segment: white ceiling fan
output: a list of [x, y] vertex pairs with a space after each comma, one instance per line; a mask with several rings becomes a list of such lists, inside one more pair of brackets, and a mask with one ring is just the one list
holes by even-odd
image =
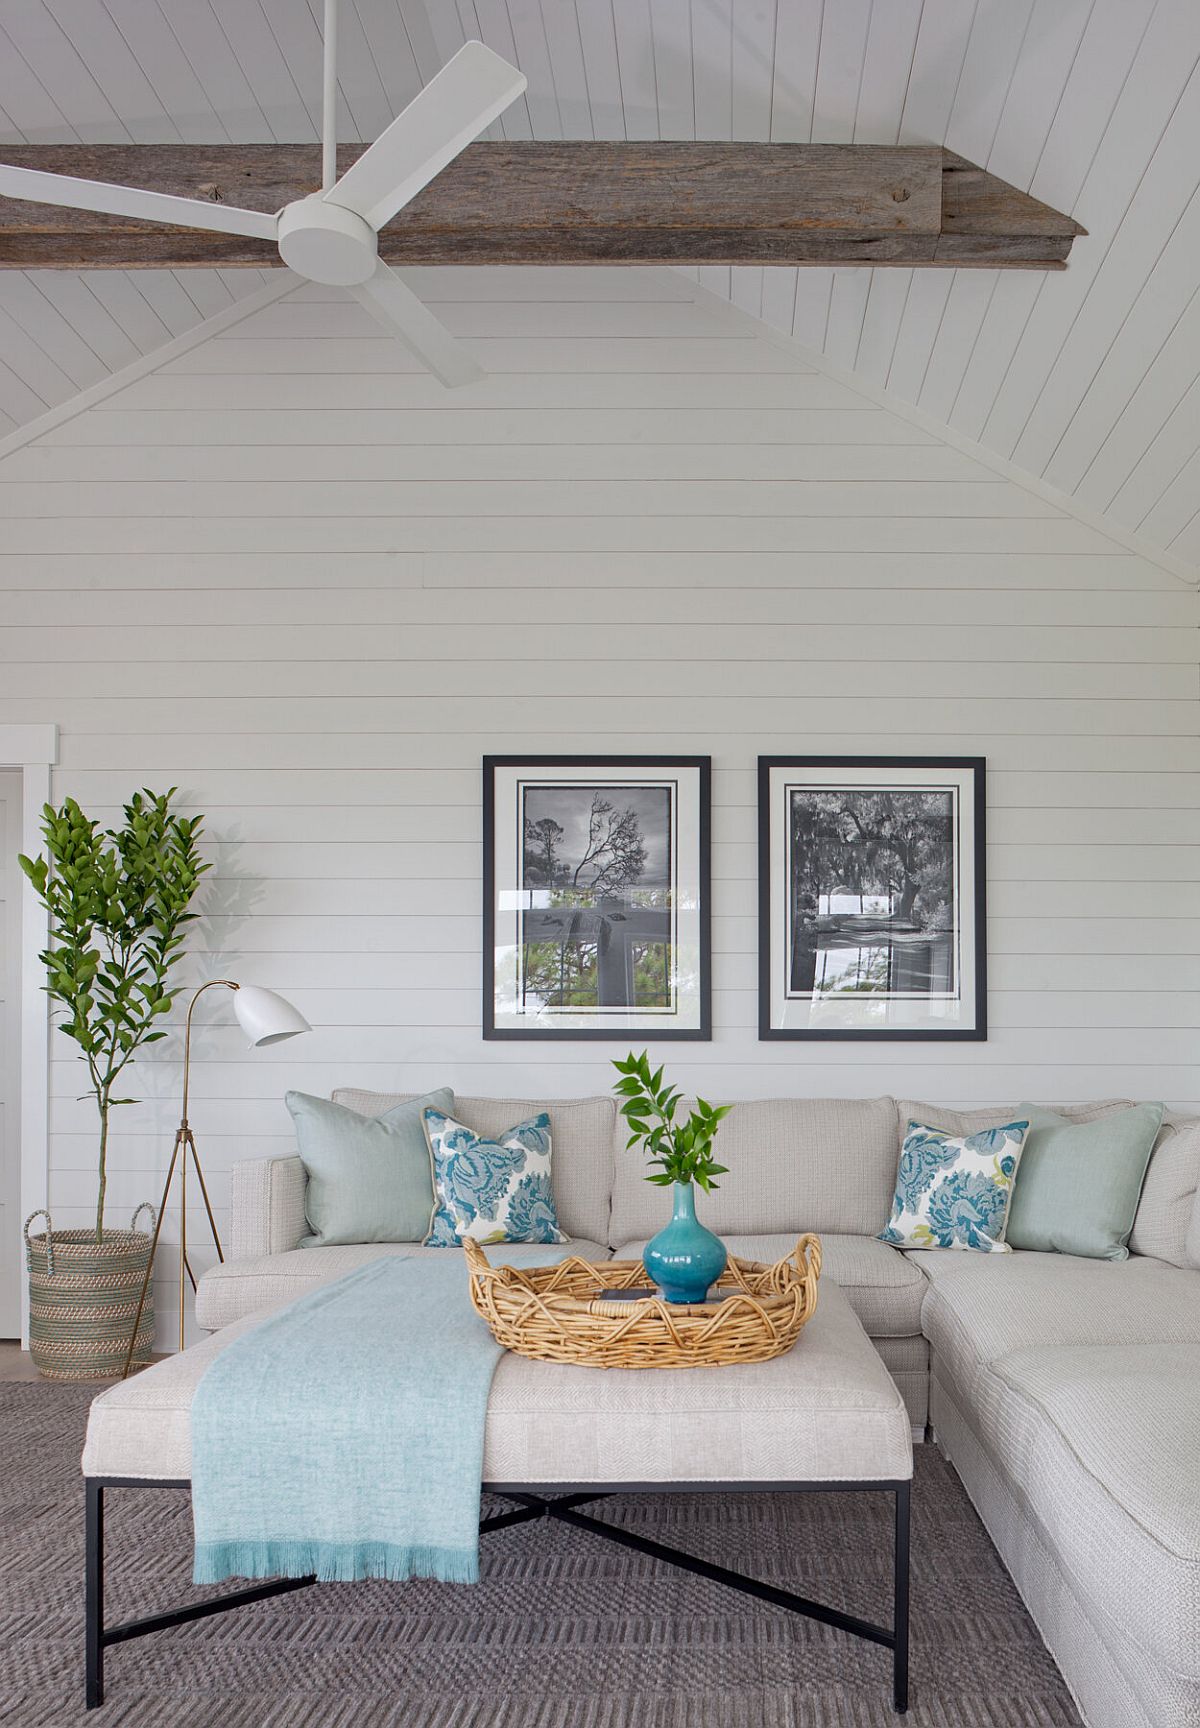
[[322, 128], [322, 191], [292, 202], [275, 214], [0, 164], [0, 196], [182, 226], [262, 238], [276, 242], [285, 265], [311, 282], [348, 287], [362, 305], [449, 387], [483, 378], [483, 370], [378, 254], [378, 231], [525, 91], [526, 77], [479, 41], [470, 41], [461, 49], [339, 179], [336, 174], [336, 0], [325, 0], [324, 77]]

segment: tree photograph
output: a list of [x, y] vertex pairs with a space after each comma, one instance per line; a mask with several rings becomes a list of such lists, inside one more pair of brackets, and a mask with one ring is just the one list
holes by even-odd
[[955, 811], [952, 791], [857, 788], [821, 790], [793, 787], [788, 809], [789, 995], [805, 997], [852, 994], [896, 996], [949, 995], [955, 991]]
[[552, 1007], [670, 1007], [671, 996], [672, 787], [664, 786], [567, 785], [537, 784], [523, 787], [521, 810], [522, 959], [524, 1000]]

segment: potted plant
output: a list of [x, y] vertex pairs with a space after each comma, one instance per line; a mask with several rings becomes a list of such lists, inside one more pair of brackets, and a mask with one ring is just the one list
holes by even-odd
[[[46, 856], [18, 861], [50, 917], [50, 946], [39, 956], [47, 971], [46, 993], [60, 1006], [59, 1029], [79, 1046], [99, 1117], [98, 1179], [95, 1228], [54, 1232], [48, 1212], [33, 1214], [25, 1226], [30, 1285], [30, 1350], [40, 1373], [56, 1379], [85, 1379], [119, 1372], [127, 1351], [152, 1238], [136, 1229], [136, 1212], [127, 1231], [104, 1227], [110, 1112], [134, 1100], [114, 1093], [120, 1076], [142, 1047], [166, 1036], [161, 1024], [181, 988], [170, 982], [184, 942], [184, 927], [197, 916], [188, 909], [202, 873], [209, 868], [196, 850], [202, 817], [184, 818], [172, 809], [175, 787], [164, 794], [140, 791], [123, 807], [123, 826], [104, 831], [69, 797], [60, 808], [43, 807]], [[153, 1315], [148, 1303], [138, 1327], [134, 1362], [148, 1361], [153, 1341]], [[45, 1234], [31, 1236], [28, 1227], [38, 1215], [46, 1218]]]
[[662, 1066], [652, 1073], [647, 1052], [612, 1063], [621, 1077], [613, 1086], [631, 1131], [628, 1147], [643, 1143], [654, 1170], [645, 1178], [655, 1185], [673, 1188], [673, 1213], [669, 1224], [648, 1243], [642, 1258], [647, 1273], [666, 1300], [678, 1303], [704, 1302], [709, 1287], [719, 1279], [727, 1262], [725, 1246], [696, 1217], [694, 1192], [696, 1185], [709, 1193], [718, 1186], [715, 1178], [728, 1170], [715, 1161], [713, 1147], [722, 1119], [730, 1113], [731, 1106], [712, 1106], [699, 1097], [686, 1120], [675, 1120], [682, 1094], [665, 1082]]

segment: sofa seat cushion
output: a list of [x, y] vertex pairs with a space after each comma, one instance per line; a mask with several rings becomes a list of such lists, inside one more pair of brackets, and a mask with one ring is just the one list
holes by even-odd
[[[872, 1237], [822, 1233], [822, 1273], [843, 1289], [869, 1336], [907, 1338], [920, 1336], [922, 1307], [928, 1284], [916, 1261]], [[728, 1253], [740, 1258], [773, 1263], [792, 1251], [797, 1239], [794, 1234], [770, 1233], [723, 1236]], [[624, 1243], [613, 1255], [618, 1259], [639, 1259], [647, 1242], [635, 1240]]]
[[[293, 1300], [320, 1284], [329, 1282], [377, 1258], [392, 1255], [462, 1254], [459, 1249], [404, 1243], [378, 1243], [301, 1248], [256, 1259], [227, 1262], [209, 1269], [199, 1280], [195, 1310], [198, 1325], [213, 1332], [256, 1312]], [[546, 1247], [512, 1244], [487, 1250], [494, 1262], [536, 1266], [547, 1258]], [[584, 1240], [571, 1240], [571, 1251], [589, 1259], [608, 1260], [610, 1251], [603, 1245]]]
[[[876, 1235], [886, 1224], [894, 1191], [899, 1151], [895, 1103], [888, 1099], [782, 1099], [739, 1102], [722, 1123], [716, 1149], [719, 1162], [730, 1169], [715, 1192], [705, 1197], [703, 1222], [724, 1237], [775, 1230], [783, 1224], [794, 1236], [807, 1231]], [[644, 1148], [624, 1146], [628, 1136], [622, 1121], [617, 1136], [610, 1239], [613, 1244], [651, 1237], [664, 1224], [662, 1192], [645, 1181], [647, 1166]]]
[[1136, 1255], [1121, 1263], [1020, 1250], [1005, 1256], [971, 1256], [939, 1251], [920, 1254], [921, 1267], [930, 1284], [922, 1309], [922, 1325], [936, 1355], [944, 1356], [955, 1380], [969, 1396], [979, 1370], [1016, 1350], [1056, 1345], [1200, 1344], [1200, 1278], [1193, 1272]]
[[[538, 1362], [506, 1352], [499, 1360], [489, 1396], [484, 1453], [484, 1480], [497, 1484], [829, 1481], [907, 1480], [912, 1472], [910, 1421], [902, 1399], [845, 1298], [831, 1284], [793, 1351], [768, 1362], [697, 1370], [603, 1370]], [[196, 1383], [217, 1354], [261, 1318], [254, 1315], [102, 1392], [92, 1405], [83, 1459], [84, 1473], [154, 1479], [191, 1479], [190, 1410]]]
[[1200, 1419], [1200, 1343], [1037, 1347], [1014, 1352], [993, 1363], [991, 1373], [1004, 1387], [985, 1439], [1042, 1526], [1081, 1597], [1108, 1620], [1111, 1630], [1151, 1651], [1176, 1674], [1200, 1679], [1200, 1476], [1196, 1464]]

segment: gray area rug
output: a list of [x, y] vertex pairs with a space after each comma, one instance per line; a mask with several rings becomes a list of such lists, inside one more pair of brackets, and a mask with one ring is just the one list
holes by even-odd
[[[82, 1493], [78, 1461], [91, 1390], [5, 1383], [0, 1394], [0, 1722], [10, 1728], [393, 1728], [881, 1728], [892, 1723], [888, 1652], [616, 1547], [587, 1533], [541, 1522], [485, 1536], [479, 1586], [361, 1584], [322, 1586], [108, 1650], [106, 1706], [82, 1711]], [[1080, 1728], [1069, 1694], [955, 1476], [933, 1448], [918, 1448], [913, 1533], [912, 1728]], [[727, 1496], [613, 1498], [595, 1510], [610, 1520], [879, 1622], [890, 1619], [891, 1501], [881, 1495]], [[190, 1512], [186, 1493], [164, 1490], [114, 1490], [106, 1497], [108, 1614], [113, 1621], [165, 1608], [190, 1596]]]

